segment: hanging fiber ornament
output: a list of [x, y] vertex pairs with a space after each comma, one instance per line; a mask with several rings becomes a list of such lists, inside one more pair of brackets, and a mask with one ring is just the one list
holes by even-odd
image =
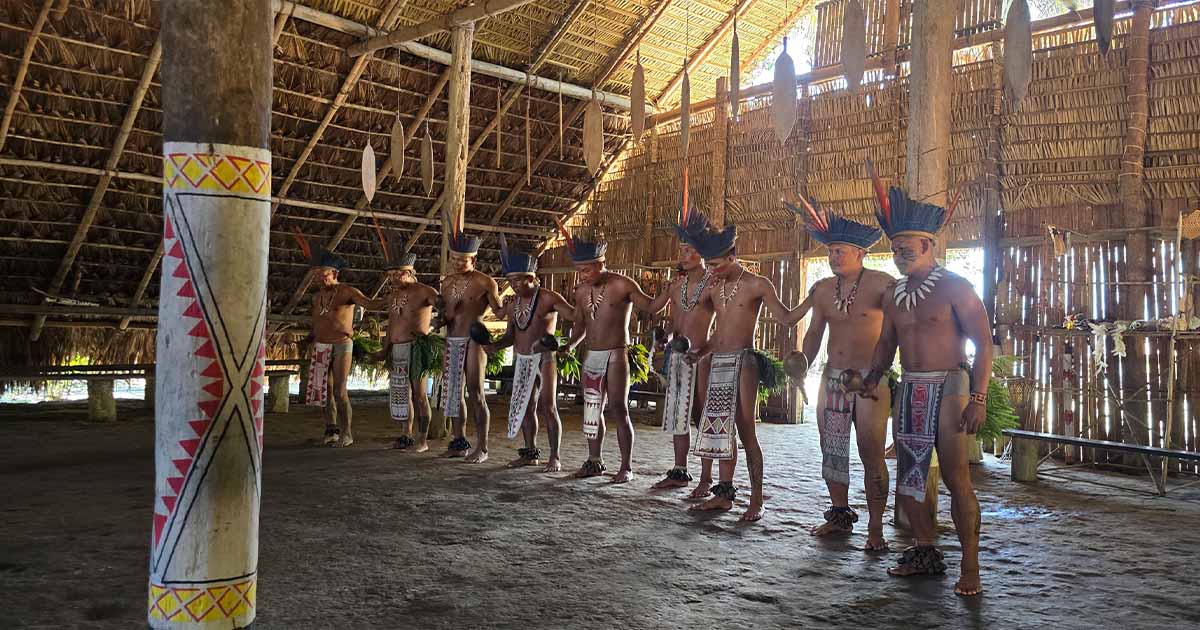
[[1030, 12], [1026, 0], [1014, 0], [1006, 16], [1004, 54], [1003, 62], [1005, 87], [1015, 109], [1026, 95], [1031, 81], [1033, 49], [1031, 19]]
[[782, 51], [775, 63], [771, 110], [775, 129], [777, 137], [781, 143], [786, 142], [797, 119], [798, 107], [795, 69], [794, 62], [787, 52], [787, 38], [785, 37]]
[[531, 100], [529, 92], [529, 85], [527, 81], [526, 99], [525, 104], [525, 120], [524, 139], [526, 158], [526, 184], [530, 184], [532, 170], [531, 147], [531, 133], [530, 104]]
[[735, 122], [738, 119], [740, 106], [740, 50], [736, 18], [733, 25], [733, 32], [730, 55], [730, 84], [729, 93], [730, 113], [731, 117]]
[[[1107, 54], [1110, 49], [1112, 37], [1115, 8], [1115, 0], [1094, 0], [1094, 23], [1099, 50], [1102, 56]], [[1007, 55], [1007, 43], [1006, 45], [1006, 57]]]
[[495, 166], [497, 170], [501, 170], [501, 135], [503, 123], [502, 101], [500, 81], [498, 81], [496, 94], [497, 96], [497, 102], [496, 119], [497, 123], [495, 129]]
[[689, 153], [690, 127], [690, 78], [685, 65], [682, 82], [680, 108], [680, 131], [681, 155], [686, 162]]
[[362, 187], [368, 203], [372, 201], [376, 191], [376, 160], [374, 151], [370, 143], [367, 143], [362, 151], [361, 160], [361, 179]]
[[842, 58], [843, 70], [849, 92], [855, 95], [862, 81], [865, 69], [866, 48], [865, 29], [866, 18], [862, 6], [858, 0], [849, 0], [845, 7], [844, 13], [842, 47]]
[[394, 176], [398, 181], [402, 178], [405, 158], [405, 129], [398, 114], [391, 130], [390, 147], [391, 168]]
[[585, 163], [588, 169], [589, 174], [596, 175], [600, 170], [603, 157], [603, 116], [599, 101], [595, 99], [594, 94], [586, 109], [584, 120], [584, 135], [583, 139]]
[[423, 187], [426, 196], [430, 196], [433, 189], [434, 168], [433, 159], [433, 143], [429, 128], [428, 122], [425, 123], [425, 134], [422, 140], [421, 151], [421, 172]]
[[631, 121], [632, 139], [635, 144], [639, 141], [645, 129], [645, 84], [644, 69], [640, 61], [640, 50], [639, 50], [634, 70], [630, 95], [631, 106], [630, 115]]

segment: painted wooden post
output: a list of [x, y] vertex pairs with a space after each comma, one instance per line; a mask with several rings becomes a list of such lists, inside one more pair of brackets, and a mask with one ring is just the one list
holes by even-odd
[[471, 49], [473, 40], [474, 22], [455, 26], [451, 33], [452, 58], [448, 92], [447, 96], [448, 104], [447, 132], [445, 146], [444, 197], [443, 212], [448, 222], [455, 221], [463, 225], [470, 124]]
[[271, 182], [270, 122], [272, 89], [272, 13], [270, 0], [175, 0], [162, 5], [163, 201], [163, 252], [157, 340], [156, 401], [156, 480], [149, 567], [148, 620], [151, 628], [246, 628], [256, 617], [257, 573], [265, 351], [266, 286]]
[[156, 381], [152, 376], [145, 379], [143, 397], [144, 407], [148, 409], [154, 409], [155, 401], [155, 395]]
[[88, 407], [89, 420], [97, 422], [111, 422], [116, 420], [116, 406], [113, 394], [114, 383], [113, 379], [87, 379]]

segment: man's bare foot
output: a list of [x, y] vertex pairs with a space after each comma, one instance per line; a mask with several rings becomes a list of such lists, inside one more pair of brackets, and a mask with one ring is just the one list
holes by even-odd
[[448, 449], [439, 456], [445, 458], [453, 458], [464, 457], [468, 451], [464, 450], [458, 450]]
[[688, 497], [690, 499], [703, 499], [709, 496], [711, 493], [712, 482], [709, 480], [701, 479]]
[[488, 451], [481, 449], [477, 449], [465, 457], [465, 463], [483, 463], [487, 461], [488, 457]]
[[885, 552], [889, 551], [889, 543], [884, 537], [881, 531], [877, 531], [873, 529], [869, 531], [864, 551], [869, 552]]
[[577, 472], [572, 475], [576, 478], [586, 478], [600, 476], [607, 470], [602, 460], [596, 460], [588, 459]]
[[699, 512], [714, 511], [727, 511], [732, 509], [733, 503], [732, 499], [717, 496], [713, 496], [706, 501], [689, 507], [689, 511]]
[[692, 478], [685, 468], [675, 467], [666, 473], [665, 478], [652, 485], [652, 489], [665, 489], [686, 487], [690, 482]]
[[853, 530], [853, 525], [858, 519], [858, 514], [848, 507], [834, 507], [824, 512], [825, 523], [810, 530], [810, 534], [817, 537], [850, 534]]
[[631, 470], [625, 469], [621, 469], [609, 482], [613, 484], [623, 484], [632, 481], [634, 475]]
[[325, 446], [333, 446], [339, 440], [339, 428], [335, 425], [326, 425], [322, 439], [320, 443]]
[[416, 453], [421, 453], [425, 452], [429, 450], [429, 446], [427, 441], [420, 441], [412, 450]]
[[560, 460], [556, 457], [551, 457], [543, 470], [544, 474], [545, 473], [561, 472], [561, 464]]
[[540, 465], [540, 461], [536, 459], [530, 459], [526, 457], [519, 457], [506, 464], [506, 467], [511, 468], [515, 468]]
[[980, 577], [978, 573], [968, 573], [964, 572], [956, 584], [954, 591], [956, 595], [967, 597], [976, 596], [982, 594], [983, 590]]
[[852, 530], [841, 529], [834, 524], [829, 522], [823, 524], [810, 529], [810, 535], [817, 537], [823, 537], [835, 535], [843, 535], [851, 533]]
[[746, 512], [739, 518], [739, 522], [744, 523], [756, 522], [762, 519], [765, 513], [765, 509], [761, 503], [757, 504], [752, 501]]
[[897, 577], [905, 577], [917, 575], [934, 575], [944, 573], [946, 569], [943, 552], [932, 546], [913, 546], [905, 549], [900, 560], [897, 565], [888, 569], [888, 574]]
[[336, 448], [342, 448], [351, 446], [355, 442], [352, 436], [348, 434], [342, 434], [332, 446]]

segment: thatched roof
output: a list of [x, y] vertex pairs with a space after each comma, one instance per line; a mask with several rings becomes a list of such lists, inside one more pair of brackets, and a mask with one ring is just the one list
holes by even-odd
[[[161, 228], [160, 196], [162, 103], [155, 71], [124, 146], [114, 149], [142, 76], [155, 51], [162, 5], [152, 0], [70, 0], [64, 13], [50, 12], [19, 86], [16, 79], [44, 0], [13, 0], [0, 5], [0, 83], [6, 96], [20, 90], [10, 128], [0, 147], [0, 305], [43, 305], [49, 295], [110, 307], [154, 309]], [[382, 163], [387, 158], [389, 130], [398, 110], [407, 127], [442, 76], [444, 66], [391, 48], [374, 55], [325, 130], [316, 134], [356, 61], [344, 51], [363, 37], [301, 19], [286, 1], [275, 52], [272, 129], [273, 193], [282, 198], [272, 221], [270, 260], [270, 308], [273, 313], [302, 312], [307, 299], [299, 296], [305, 261], [289, 234], [297, 227], [315, 243], [334, 241], [350, 265], [342, 279], [365, 290], [379, 286], [379, 249], [370, 219], [353, 216], [365, 207], [359, 176], [360, 151], [369, 141]], [[677, 105], [677, 79], [684, 57], [692, 59], [692, 99], [712, 97], [716, 77], [728, 73], [729, 22], [736, 11], [744, 68], [751, 67], [799, 14], [806, 0], [539, 0], [477, 24], [474, 58], [521, 71], [529, 67], [533, 50], [545, 51], [532, 73], [591, 88], [627, 95], [637, 52], [646, 68], [646, 94], [662, 110]], [[494, 132], [480, 136], [494, 119], [500, 97], [521, 87], [477, 72], [473, 76], [470, 140], [481, 145], [469, 164], [466, 221], [505, 228], [515, 245], [533, 248], [550, 235], [554, 218], [573, 209], [595, 187], [582, 158], [582, 115], [570, 124], [558, 152], [559, 95], [535, 90], [529, 92], [534, 157], [549, 144], [553, 145], [525, 188], [524, 94], [500, 120], [503, 149], [497, 161]], [[437, 219], [446, 121], [443, 89], [428, 111], [438, 164], [433, 197], [422, 194], [416, 142], [410, 143], [405, 178], [383, 180], [370, 210], [381, 214], [382, 226], [412, 237], [421, 222], [403, 222], [400, 217]], [[377, 27], [390, 0], [304, 0], [298, 5], [363, 25]], [[448, 0], [416, 0], [405, 3], [396, 26], [413, 25], [458, 7]], [[628, 113], [605, 107], [606, 159], [628, 138]], [[414, 240], [422, 274], [435, 274], [441, 230], [429, 229]], [[497, 265], [497, 245], [488, 233], [480, 258], [485, 269]], [[420, 44], [448, 51], [447, 32], [421, 40]], [[10, 327], [32, 320], [30, 312], [0, 313]], [[73, 239], [83, 243], [76, 258], [67, 253]], [[568, 115], [580, 102], [566, 97], [562, 104]]]

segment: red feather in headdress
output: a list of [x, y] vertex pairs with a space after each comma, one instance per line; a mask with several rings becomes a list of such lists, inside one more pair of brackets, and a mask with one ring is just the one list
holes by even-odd
[[953, 216], [958, 203], [961, 197], [962, 188], [961, 185], [956, 188], [955, 193], [948, 207], [943, 225], [949, 225], [950, 221]]
[[574, 253], [575, 249], [573, 238], [562, 222], [560, 217], [555, 217], [555, 222], [559, 230], [566, 242], [566, 246], [569, 252]]
[[373, 213], [370, 214], [376, 234], [382, 250], [385, 262], [391, 262], [387, 240], [378, 221]]
[[803, 205], [813, 219], [816, 227], [823, 232], [828, 232], [829, 230], [828, 221], [824, 210], [819, 214], [804, 196], [800, 194], [800, 199]]
[[298, 227], [294, 226], [292, 227], [293, 237], [305, 258], [307, 260], [312, 260], [312, 253], [310, 245]]
[[874, 168], [872, 160], [867, 159], [866, 163], [867, 171], [872, 181], [873, 187], [883, 215], [890, 226], [891, 223], [891, 215], [890, 202], [888, 198], [886, 189]]
[[682, 204], [680, 225], [687, 225], [689, 210], [688, 198], [689, 196], [689, 187], [688, 168], [685, 162], [683, 170]]

